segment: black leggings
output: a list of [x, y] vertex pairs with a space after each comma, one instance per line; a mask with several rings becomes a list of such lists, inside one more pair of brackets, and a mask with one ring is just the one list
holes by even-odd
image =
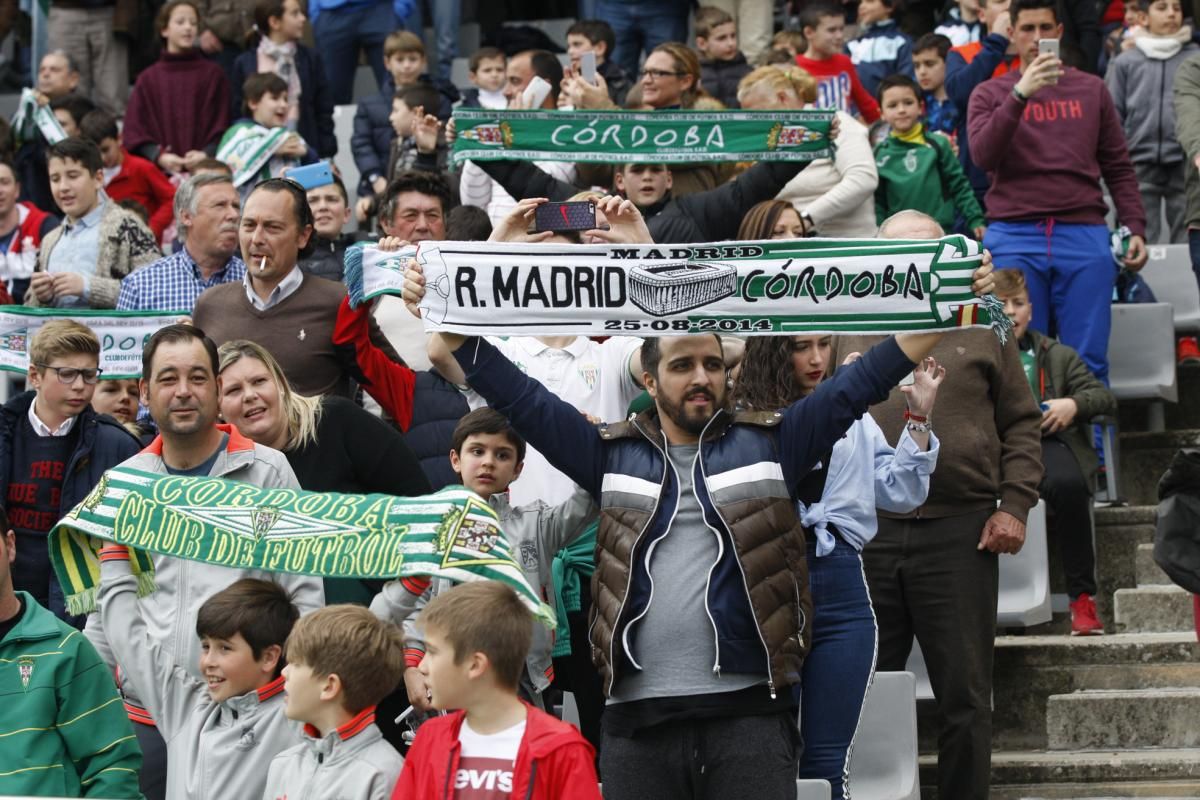
[[1073, 601], [1081, 594], [1096, 595], [1094, 538], [1090, 510], [1092, 492], [1069, 446], [1056, 437], [1042, 438], [1042, 452], [1044, 475], [1039, 489], [1054, 517], [1053, 535], [1057, 539], [1069, 596]]

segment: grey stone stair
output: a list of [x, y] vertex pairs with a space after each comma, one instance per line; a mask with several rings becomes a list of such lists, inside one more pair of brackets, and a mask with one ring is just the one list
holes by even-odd
[[1087, 750], [1129, 748], [1198, 748], [1200, 742], [1200, 687], [1172, 688], [1084, 690], [1068, 694], [1050, 696], [1046, 709], [1046, 724], [1049, 749], [1054, 750]]
[[1173, 585], [1170, 579], [1153, 559], [1153, 543], [1144, 543], [1137, 546], [1135, 571], [1138, 586]]
[[1113, 619], [1117, 629], [1124, 632], [1150, 632], [1195, 631], [1194, 612], [1191, 594], [1174, 585], [1150, 585], [1116, 590], [1113, 599]]

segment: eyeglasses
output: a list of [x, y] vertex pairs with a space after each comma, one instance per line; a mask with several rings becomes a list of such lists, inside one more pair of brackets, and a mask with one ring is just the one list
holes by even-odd
[[681, 77], [687, 73], [675, 71], [670, 71], [655, 69], [645, 69], [640, 72], [640, 77], [644, 79], [648, 78], [655, 81], [668, 77]]
[[55, 371], [59, 380], [62, 384], [69, 385], [74, 384], [77, 378], [82, 377], [85, 384], [94, 385], [98, 383], [102, 370], [101, 368], [85, 368], [57, 367], [44, 364], [35, 364], [38, 368], [51, 370]]

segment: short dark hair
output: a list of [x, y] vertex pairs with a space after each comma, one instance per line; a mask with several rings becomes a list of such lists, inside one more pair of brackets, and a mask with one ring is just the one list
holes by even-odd
[[531, 68], [534, 74], [550, 84], [551, 90], [549, 96], [557, 100], [563, 78], [563, 67], [557, 56], [545, 50], [531, 50], [527, 52], [530, 58]]
[[477, 72], [483, 60], [492, 60], [499, 59], [505, 62], [507, 57], [503, 51], [495, 47], [488, 46], [479, 48], [470, 57], [468, 63], [469, 72]]
[[444, 637], [454, 650], [454, 663], [459, 664], [478, 651], [487, 656], [497, 685], [516, 693], [532, 641], [534, 620], [533, 615], [514, 591], [505, 584], [493, 579], [459, 584], [437, 595], [420, 614], [416, 625], [424, 630], [433, 629]]
[[288, 93], [288, 83], [278, 75], [272, 72], [260, 73], [253, 73], [245, 79], [243, 86], [243, 112], [248, 116], [252, 115], [250, 106], [251, 102], [257, 103], [267, 94], [275, 95]]
[[273, 581], [243, 577], [212, 596], [202, 604], [197, 614], [196, 633], [198, 637], [230, 639], [239, 633], [250, 647], [255, 659], [259, 659], [267, 647], [277, 645], [282, 648], [275, 675], [279, 675], [286, 663], [282, 650], [293, 626], [299, 618], [299, 612], [285, 589]]
[[952, 46], [952, 42], [946, 35], [935, 33], [927, 33], [919, 38], [913, 46], [912, 51], [913, 55], [928, 50], [936, 50], [940, 58], [945, 61]]
[[0, 157], [0, 166], [7, 167], [13, 175], [14, 182], [19, 185], [21, 183], [19, 175], [11, 159], [6, 156], [4, 157]]
[[694, 32], [697, 38], [709, 38], [714, 30], [721, 25], [735, 23], [734, 17], [725, 10], [716, 6], [706, 5], [701, 5], [695, 12], [693, 23]]
[[516, 450], [518, 463], [524, 461], [526, 453], [526, 442], [515, 430], [508, 419], [503, 414], [489, 407], [482, 407], [470, 412], [460, 419], [452, 434], [452, 449], [461, 455], [462, 448], [466, 440], [473, 435], [486, 434], [503, 435]]
[[143, 349], [142, 356], [142, 378], [147, 381], [151, 379], [153, 360], [158, 348], [162, 345], [200, 341], [208, 354], [214, 379], [219, 373], [219, 357], [217, 347], [213, 341], [200, 329], [192, 325], [182, 324], [173, 324], [161, 328], [152, 335]]
[[163, 5], [155, 17], [155, 31], [162, 39], [162, 32], [167, 28], [171, 16], [176, 8], [183, 6], [190, 7], [194, 11], [202, 29], [202, 21], [199, 8], [197, 5], [198, 0], [172, 0]]
[[1048, 9], [1053, 12], [1056, 23], [1062, 22], [1063, 14], [1060, 8], [1057, 0], [1013, 0], [1010, 6], [1009, 11], [1010, 18], [1015, 28], [1018, 18], [1021, 11], [1026, 11]]
[[110, 138], [119, 139], [119, 131], [117, 119], [114, 115], [102, 109], [96, 109], [86, 114], [79, 122], [80, 133], [82, 137], [99, 145], [104, 140]]
[[477, 206], [461, 205], [451, 210], [446, 216], [445, 229], [447, 239], [453, 241], [487, 241], [493, 230], [490, 218], [485, 210]]
[[833, 17], [844, 19], [845, 13], [841, 6], [828, 0], [821, 0], [806, 5], [801, 9], [798, 20], [802, 34], [807, 28], [818, 28], [822, 19]]
[[71, 93], [54, 99], [49, 104], [51, 110], [65, 110], [72, 118], [77, 126], [81, 124], [82, 119], [89, 113], [98, 108], [93, 101], [86, 97], [75, 93]]
[[[248, 204], [250, 196], [261, 191], [290, 194], [293, 200], [293, 207], [294, 217], [300, 231], [314, 224], [314, 219], [312, 211], [307, 199], [306, 190], [296, 181], [285, 178], [271, 178], [258, 183], [247, 196], [242, 209]], [[305, 246], [299, 250], [299, 258], [306, 258], [314, 253], [315, 245], [315, 238], [310, 236]]]
[[208, 157], [197, 162], [191, 171], [193, 175], [204, 172], [218, 172], [226, 174], [232, 177], [233, 172], [232, 168], [228, 163], [212, 157]]
[[3, 506], [0, 506], [0, 542], [6, 541], [6, 534], [10, 526], [8, 516], [6, 510]]
[[441, 104], [441, 96], [434, 84], [424, 81], [419, 81], [413, 85], [397, 88], [392, 98], [400, 100], [412, 111], [421, 106], [427, 114], [437, 114]]
[[[348, 192], [343, 181], [337, 174], [332, 175], [332, 181], [328, 184], [324, 185], [332, 185], [336, 187], [341, 195], [345, 203], [349, 206], [349, 201]], [[322, 187], [313, 187], [317, 189]]]
[[877, 100], [882, 104], [884, 94], [886, 90], [893, 88], [906, 88], [911, 90], [919, 103], [923, 100], [923, 95], [919, 85], [916, 81], [906, 75], [897, 73], [892, 75], [887, 76], [881, 79], [877, 87], [876, 96]]
[[78, 161], [89, 173], [95, 173], [103, 168], [102, 158], [98, 147], [95, 143], [79, 137], [69, 137], [50, 146], [47, 150], [47, 163], [53, 159]]
[[[643, 370], [658, 378], [658, 367], [661, 360], [661, 337], [645, 337], [640, 349], [640, 358]], [[719, 334], [713, 334], [723, 354], [723, 344]]]
[[122, 208], [134, 214], [145, 223], [148, 228], [150, 224], [150, 215], [146, 206], [132, 197], [128, 197], [117, 201], [117, 204]]
[[602, 41], [606, 45], [605, 56], [606, 60], [612, 58], [616, 42], [615, 32], [611, 25], [606, 21], [594, 19], [584, 19], [575, 23], [566, 31], [567, 35], [581, 35], [594, 45]]
[[394, 215], [396, 202], [399, 195], [408, 192], [415, 192], [440, 199], [443, 214], [447, 213], [451, 204], [451, 195], [449, 186], [444, 178], [440, 174], [414, 170], [408, 170], [397, 175], [387, 186], [381, 196], [379, 215], [381, 219], [391, 220]]

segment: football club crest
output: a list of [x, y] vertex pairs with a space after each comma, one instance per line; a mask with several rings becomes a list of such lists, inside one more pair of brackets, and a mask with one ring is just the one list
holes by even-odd
[[593, 364], [588, 364], [579, 368], [579, 374], [587, 386], [589, 391], [594, 391], [598, 377], [598, 367]]
[[85, 499], [82, 504], [71, 512], [72, 516], [78, 519], [80, 511], [94, 512], [104, 499], [108, 484], [108, 477], [107, 472], [103, 474], [94, 488]]
[[251, 522], [253, 534], [256, 539], [260, 539], [268, 533], [281, 516], [279, 509], [274, 507], [261, 506], [255, 508], [251, 514]]
[[461, 515], [439, 535], [438, 549], [442, 552], [442, 568], [461, 567], [472, 565], [499, 565], [509, 561], [504, 544], [497, 544], [503, 541], [503, 535], [488, 507], [475, 498], [468, 501]]
[[18, 658], [18, 668], [23, 689], [28, 689], [29, 684], [31, 679], [34, 667], [34, 662], [33, 658], [26, 656]]

